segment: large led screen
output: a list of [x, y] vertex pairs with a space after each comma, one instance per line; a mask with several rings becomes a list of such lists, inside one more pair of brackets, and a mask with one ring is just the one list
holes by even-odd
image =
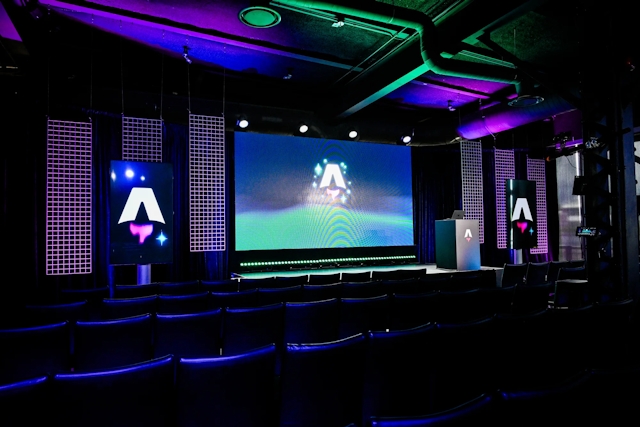
[[237, 132], [235, 136], [235, 239], [236, 251], [291, 249], [311, 249], [410, 246], [414, 245], [411, 166], [410, 147], [403, 146]]
[[162, 163], [125, 161], [112, 161], [110, 171], [110, 264], [144, 264], [172, 262], [173, 250], [173, 170], [171, 164]]

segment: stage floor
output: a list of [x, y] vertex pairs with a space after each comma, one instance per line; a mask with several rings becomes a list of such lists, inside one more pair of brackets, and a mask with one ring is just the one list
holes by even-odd
[[[232, 277], [240, 279], [245, 278], [257, 279], [273, 277], [275, 276], [282, 277], [300, 276], [313, 274], [318, 275], [341, 273], [345, 272], [354, 273], [375, 271], [414, 270], [426, 270], [426, 274], [444, 274], [462, 271], [449, 269], [439, 268], [434, 264], [408, 264], [406, 265], [370, 266], [335, 268], [330, 268], [303, 270], [264, 271], [258, 272], [252, 272], [232, 273]], [[500, 285], [502, 274], [502, 268], [481, 266], [481, 270], [496, 270], [496, 285]]]

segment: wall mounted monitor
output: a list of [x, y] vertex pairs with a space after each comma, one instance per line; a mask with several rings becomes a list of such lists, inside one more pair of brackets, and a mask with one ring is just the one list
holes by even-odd
[[413, 203], [410, 147], [395, 145], [237, 132], [235, 138], [235, 248], [237, 252], [250, 251], [268, 251], [332, 250], [335, 255], [347, 249], [414, 247]]
[[109, 174], [110, 182], [110, 264], [148, 264], [173, 262], [173, 169], [171, 164], [162, 163], [125, 161], [112, 161]]

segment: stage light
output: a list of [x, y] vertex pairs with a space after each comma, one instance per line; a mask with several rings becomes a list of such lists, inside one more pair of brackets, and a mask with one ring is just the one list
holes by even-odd
[[299, 127], [299, 132], [303, 134], [306, 133], [309, 129], [308, 125], [304, 123], [301, 123]]
[[350, 130], [348, 134], [349, 138], [353, 139], [357, 138], [358, 134], [358, 132], [354, 129], [352, 130]]
[[401, 137], [401, 141], [405, 144], [409, 144], [410, 143], [412, 139], [411, 135], [405, 135]]
[[237, 120], [237, 126], [242, 129], [244, 129], [248, 127], [249, 126], [249, 122], [247, 118], [243, 116]]

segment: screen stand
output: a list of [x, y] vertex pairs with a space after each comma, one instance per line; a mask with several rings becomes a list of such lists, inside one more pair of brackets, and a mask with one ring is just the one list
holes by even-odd
[[511, 263], [514, 264], [521, 264], [522, 262], [522, 249], [512, 249], [511, 252]]
[[150, 280], [151, 276], [151, 264], [147, 264], [143, 265], [138, 264], [137, 267], [137, 284], [148, 284], [152, 282]]

